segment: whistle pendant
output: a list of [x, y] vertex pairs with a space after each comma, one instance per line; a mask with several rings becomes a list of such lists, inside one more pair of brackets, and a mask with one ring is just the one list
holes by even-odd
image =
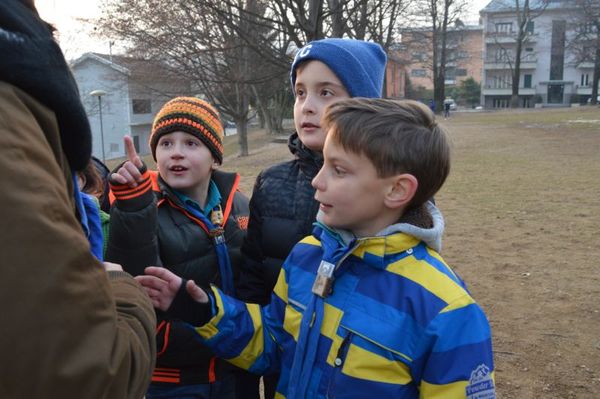
[[212, 211], [210, 215], [211, 222], [213, 225], [220, 226], [223, 224], [223, 215], [220, 205], [219, 208]]
[[317, 272], [317, 275], [312, 288], [312, 292], [320, 297], [325, 298], [331, 294], [334, 280], [333, 273], [335, 269], [335, 265], [326, 261], [322, 261]]
[[325, 298], [331, 294], [333, 283], [333, 279], [322, 275], [317, 275], [312, 288], [312, 292], [320, 297]]

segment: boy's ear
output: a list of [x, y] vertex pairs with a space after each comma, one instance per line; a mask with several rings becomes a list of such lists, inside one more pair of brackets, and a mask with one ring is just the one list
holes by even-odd
[[418, 181], [415, 176], [408, 174], [402, 174], [391, 177], [391, 184], [387, 193], [385, 196], [384, 201], [385, 205], [390, 208], [395, 209], [406, 206], [413, 198], [418, 187]]
[[211, 166], [211, 170], [215, 170], [219, 168], [220, 167], [220, 163], [213, 158], [213, 162]]

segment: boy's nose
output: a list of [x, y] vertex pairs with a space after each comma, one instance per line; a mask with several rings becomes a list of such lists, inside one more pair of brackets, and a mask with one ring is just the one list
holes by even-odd
[[316, 189], [316, 190], [323, 191], [324, 187], [323, 183], [322, 174], [323, 168], [321, 168], [317, 174], [312, 180], [311, 183], [312, 187]]
[[171, 156], [173, 158], [179, 158], [183, 157], [182, 145], [178, 144], [176, 144], [172, 147]]
[[308, 94], [302, 106], [302, 109], [303, 113], [308, 114], [317, 112], [316, 111], [316, 107], [314, 99], [314, 96]]

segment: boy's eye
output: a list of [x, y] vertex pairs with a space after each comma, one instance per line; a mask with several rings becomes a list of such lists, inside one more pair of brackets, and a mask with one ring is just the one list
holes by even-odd
[[163, 147], [166, 147], [170, 145], [172, 143], [168, 140], [163, 140], [159, 142], [159, 145]]
[[296, 88], [295, 93], [296, 97], [300, 97], [304, 95], [304, 90], [300, 88]]
[[335, 167], [334, 168], [334, 172], [336, 176], [342, 176], [346, 174], [346, 171], [342, 168], [337, 166]]
[[321, 95], [324, 96], [333, 96], [335, 94], [332, 90], [328, 89], [324, 89], [321, 91]]
[[187, 143], [188, 146], [197, 146], [199, 145], [198, 141], [194, 140], [188, 140]]

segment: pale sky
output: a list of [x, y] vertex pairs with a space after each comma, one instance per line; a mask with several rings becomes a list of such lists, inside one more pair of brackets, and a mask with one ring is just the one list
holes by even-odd
[[53, 24], [57, 28], [59, 35], [59, 42], [67, 59], [73, 59], [88, 51], [93, 51], [101, 53], [109, 53], [108, 40], [99, 39], [93, 36], [94, 20], [99, 16], [100, 10], [100, 0], [35, 0], [36, 6], [41, 17], [46, 21]]
[[[100, 14], [100, 0], [36, 0], [36, 6], [42, 18], [48, 22], [52, 23], [58, 30], [60, 44], [67, 59], [73, 59], [88, 51], [93, 51], [101, 53], [109, 53], [109, 47], [108, 40], [98, 38], [93, 36], [94, 20]], [[486, 6], [492, 0], [467, 0], [472, 4], [471, 11], [471, 17], [465, 19], [469, 22], [477, 21], [479, 10]]]

